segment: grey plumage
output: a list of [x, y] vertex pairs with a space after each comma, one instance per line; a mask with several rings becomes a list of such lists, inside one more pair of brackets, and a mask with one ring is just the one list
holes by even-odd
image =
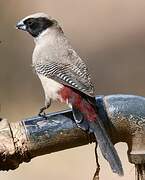
[[[32, 62], [34, 68], [40, 79], [44, 89], [46, 101], [46, 108], [45, 107], [40, 110], [45, 110], [50, 104], [51, 99], [56, 100], [64, 101], [69, 104], [71, 104], [72, 110], [73, 110], [74, 118], [78, 124], [86, 130], [94, 131], [94, 134], [98, 140], [99, 145], [103, 155], [109, 162], [111, 166], [112, 170], [120, 175], [123, 175], [122, 165], [115, 149], [109, 138], [101, 121], [97, 114], [97, 109], [94, 102], [94, 89], [87, 66], [84, 62], [79, 56], [73, 49], [70, 44], [56, 20], [53, 19], [42, 13], [38, 13], [27, 17], [20, 21], [17, 26], [20, 29], [25, 30], [34, 37], [35, 43], [36, 45], [33, 53]], [[60, 93], [62, 89], [69, 89], [71, 94], [65, 94], [65, 99]], [[92, 100], [91, 104], [88, 99]], [[79, 102], [76, 99], [78, 98]]]
[[86, 70], [83, 74], [82, 72], [83, 75], [80, 75], [80, 70], [77, 71], [78, 67], [75, 67], [75, 65], [69, 64], [65, 65], [65, 63], [59, 63], [51, 62], [52, 61], [48, 62], [46, 63], [48, 64], [38, 63], [35, 64], [35, 68], [36, 72], [44, 75], [47, 77], [52, 78], [55, 80], [72, 87], [78, 90], [84, 92], [82, 93], [86, 94], [90, 96], [92, 96], [94, 95], [94, 91], [93, 86], [90, 80], [89, 74], [85, 74], [87, 73], [87, 68]]

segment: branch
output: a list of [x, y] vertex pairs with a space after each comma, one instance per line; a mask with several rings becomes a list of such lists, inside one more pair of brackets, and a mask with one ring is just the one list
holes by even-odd
[[[24, 162], [28, 162], [34, 157], [54, 152], [87, 144], [92, 143], [94, 139], [93, 135], [89, 135], [77, 127], [74, 122], [72, 114], [70, 110], [66, 110], [66, 111], [48, 114], [46, 120], [38, 116], [13, 123], [9, 123], [5, 118], [0, 121], [0, 170], [16, 169], [20, 163]], [[136, 177], [137, 180], [141, 180], [141, 178], [137, 178], [140, 174], [145, 172], [143, 167], [145, 166], [145, 110], [145, 99], [144, 97], [129, 95], [113, 95], [111, 96], [100, 96], [96, 97], [96, 104], [99, 111], [99, 115], [103, 122], [110, 136], [113, 143], [122, 142], [126, 142], [128, 145], [128, 153], [129, 161], [135, 164], [137, 173]]]

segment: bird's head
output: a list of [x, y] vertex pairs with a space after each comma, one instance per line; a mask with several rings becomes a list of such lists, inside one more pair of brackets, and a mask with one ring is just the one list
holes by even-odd
[[61, 28], [58, 25], [57, 21], [48, 16], [47, 14], [43, 13], [35, 13], [37, 14], [33, 14], [26, 17], [21, 20], [16, 24], [16, 28], [21, 30], [26, 31], [34, 37], [36, 38], [37, 37], [43, 32], [47, 29], [54, 28], [59, 28], [57, 27]]

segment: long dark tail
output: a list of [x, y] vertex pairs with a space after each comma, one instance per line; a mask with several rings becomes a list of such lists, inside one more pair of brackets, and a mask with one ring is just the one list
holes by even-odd
[[105, 129], [102, 124], [101, 122], [100, 124], [100, 120], [96, 119], [98, 120], [94, 122], [89, 122], [90, 128], [94, 133], [95, 136], [98, 143], [103, 156], [104, 156], [104, 157], [109, 163], [113, 172], [119, 174], [117, 175], [123, 176], [123, 170], [121, 162], [116, 150], [108, 136]]
[[[89, 116], [92, 117], [92, 111], [90, 109], [90, 105], [95, 111], [93, 112], [97, 113], [97, 111], [95, 105], [91, 104], [86, 100], [84, 99], [81, 103], [81, 105], [77, 107], [76, 106], [72, 106], [72, 109], [75, 120], [79, 127], [85, 130], [90, 130], [88, 131], [93, 132], [96, 138], [96, 140], [98, 143], [103, 156], [109, 163], [113, 172], [119, 174], [117, 175], [123, 176], [123, 170], [121, 162], [116, 150], [109, 137], [101, 120], [98, 116], [97, 114], [95, 117], [96, 117], [95, 121], [88, 119]], [[94, 119], [94, 115], [93, 117]], [[87, 116], [87, 120], [86, 118]]]

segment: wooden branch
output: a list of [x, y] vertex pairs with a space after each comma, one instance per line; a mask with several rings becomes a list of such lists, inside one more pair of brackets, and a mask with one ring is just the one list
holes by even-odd
[[[71, 111], [66, 109], [66, 111], [48, 114], [46, 119], [38, 116], [13, 123], [9, 123], [5, 118], [0, 121], [0, 170], [16, 169], [20, 163], [24, 162], [28, 162], [34, 157], [70, 148], [87, 144], [92, 143], [94, 139], [93, 135], [89, 135], [83, 131], [78, 128], [74, 122]], [[106, 128], [110, 136], [113, 143], [122, 142], [126, 142], [128, 145], [128, 152], [129, 162], [136, 164], [136, 169], [138, 180], [142, 180], [140, 175], [145, 173], [144, 169], [145, 161], [145, 105], [145, 99], [144, 97], [129, 95], [113, 95], [111, 96], [100, 96], [96, 97], [96, 104], [98, 108], [100, 117], [103, 121]]]

